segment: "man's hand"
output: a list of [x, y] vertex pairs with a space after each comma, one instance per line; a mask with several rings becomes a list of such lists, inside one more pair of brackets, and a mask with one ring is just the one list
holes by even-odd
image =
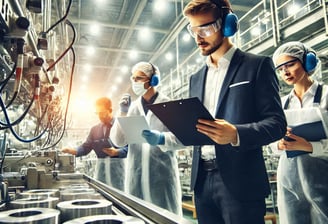
[[237, 130], [235, 126], [226, 121], [222, 119], [215, 119], [213, 122], [212, 120], [198, 119], [198, 123], [196, 126], [197, 130], [201, 133], [205, 134], [215, 142], [218, 144], [237, 144]]
[[61, 151], [61, 152], [66, 153], [72, 154], [73, 155], [77, 155], [77, 150], [73, 148], [63, 148]]
[[111, 157], [115, 157], [119, 156], [119, 150], [115, 148], [111, 147], [112, 148], [103, 148], [103, 152], [110, 156]]

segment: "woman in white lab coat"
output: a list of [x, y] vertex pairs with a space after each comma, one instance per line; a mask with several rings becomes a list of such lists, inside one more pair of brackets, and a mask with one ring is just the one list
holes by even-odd
[[[129, 150], [126, 163], [127, 167], [125, 181], [125, 191], [130, 194], [170, 211], [178, 215], [182, 215], [182, 210], [181, 201], [182, 199], [177, 160], [174, 151], [163, 152], [158, 146], [153, 146], [147, 143], [140, 144], [129, 144]], [[160, 120], [147, 108], [147, 104], [153, 104], [171, 100], [159, 92], [155, 88], [159, 83], [159, 72], [158, 68], [148, 62], [138, 62], [132, 69], [131, 83], [134, 93], [139, 96], [129, 107], [129, 96], [123, 97], [120, 103], [122, 113], [127, 111], [127, 116], [134, 116], [138, 115], [145, 116], [150, 128], [160, 132], [169, 131]], [[113, 126], [110, 134], [110, 138], [115, 145], [122, 146], [128, 144], [119, 123], [116, 121]]]
[[[277, 190], [279, 217], [281, 224], [321, 224], [328, 223], [328, 141], [327, 137], [321, 137], [317, 134], [313, 135], [319, 129], [315, 128], [309, 128], [310, 135], [299, 132], [295, 134], [297, 127], [288, 127], [286, 136], [278, 142], [270, 145], [273, 149], [276, 148], [281, 154], [277, 171]], [[321, 84], [312, 77], [315, 76], [320, 77], [321, 73], [320, 63], [314, 51], [302, 43], [294, 41], [286, 43], [279, 47], [274, 53], [273, 58], [277, 72], [285, 83], [293, 86], [292, 92], [282, 98], [282, 104], [284, 108], [287, 120], [289, 126], [293, 123], [299, 127], [305, 123], [309, 123], [310, 119], [316, 119], [316, 113], [321, 114], [324, 121], [327, 117], [328, 103], [328, 86]], [[328, 125], [323, 121], [324, 126]]]

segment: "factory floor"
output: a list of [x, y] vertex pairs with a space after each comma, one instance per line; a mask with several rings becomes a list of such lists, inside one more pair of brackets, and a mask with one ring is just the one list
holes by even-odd
[[187, 210], [183, 209], [183, 215], [185, 219], [190, 220], [190, 223], [192, 224], [196, 224], [198, 223], [196, 218], [193, 218], [193, 214], [192, 211]]

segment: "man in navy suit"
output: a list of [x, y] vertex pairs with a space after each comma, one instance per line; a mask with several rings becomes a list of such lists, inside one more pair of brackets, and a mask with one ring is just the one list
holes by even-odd
[[[188, 30], [194, 38], [201, 52], [206, 57], [206, 65], [190, 77], [190, 97], [198, 97], [216, 120], [209, 120], [199, 119], [196, 126], [198, 131], [206, 135], [214, 141], [215, 145], [194, 146], [191, 180], [191, 187], [194, 191], [196, 209], [199, 224], [263, 224], [266, 211], [265, 198], [270, 194], [270, 188], [261, 147], [282, 138], [286, 132], [286, 122], [279, 95], [278, 81], [274, 69], [272, 61], [269, 57], [259, 56], [243, 52], [235, 47], [229, 39], [236, 31], [238, 26], [238, 19], [232, 12], [229, 0], [192, 0], [185, 6], [184, 13], [189, 22]], [[159, 139], [165, 137], [163, 148], [178, 143], [170, 134], [150, 131], [145, 138], [149, 142], [160, 142]], [[154, 141], [157, 137], [158, 141]]]
[[220, 223], [239, 224], [257, 224], [264, 223], [264, 216], [266, 212], [265, 198], [270, 194], [270, 188], [261, 147], [281, 138], [286, 134], [286, 121], [281, 105], [277, 78], [274, 71], [272, 62], [269, 57], [259, 56], [243, 52], [234, 46], [228, 37], [236, 32], [238, 25], [237, 17], [232, 13], [231, 6], [228, 0], [193, 0], [184, 8], [184, 14], [190, 23], [188, 29], [195, 40], [202, 54], [207, 57], [205, 66], [190, 78], [190, 97], [198, 97], [216, 119], [212, 121], [199, 119], [197, 126], [198, 131], [208, 136], [217, 144], [209, 146], [195, 146], [193, 154], [192, 175], [191, 186], [194, 190], [196, 208], [199, 224], [216, 224]]
[[95, 105], [96, 112], [98, 116], [100, 122], [91, 128], [85, 142], [76, 148], [66, 147], [62, 149], [62, 152], [72, 154], [78, 157], [84, 156], [89, 154], [93, 150], [98, 158], [96, 164], [94, 177], [98, 180], [107, 184], [120, 190], [124, 190], [124, 185], [125, 159], [127, 155], [128, 150], [127, 146], [121, 147], [117, 147], [110, 141], [109, 137], [112, 126], [114, 122], [112, 107], [112, 100], [106, 97], [102, 97], [97, 99]]

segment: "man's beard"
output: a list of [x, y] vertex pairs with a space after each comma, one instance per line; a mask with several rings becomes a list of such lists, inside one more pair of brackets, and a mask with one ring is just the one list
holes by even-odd
[[215, 42], [215, 45], [208, 50], [203, 49], [205, 50], [202, 50], [201, 48], [201, 53], [203, 56], [207, 56], [212, 54], [213, 53], [222, 46], [223, 40], [223, 38], [219, 43]]

